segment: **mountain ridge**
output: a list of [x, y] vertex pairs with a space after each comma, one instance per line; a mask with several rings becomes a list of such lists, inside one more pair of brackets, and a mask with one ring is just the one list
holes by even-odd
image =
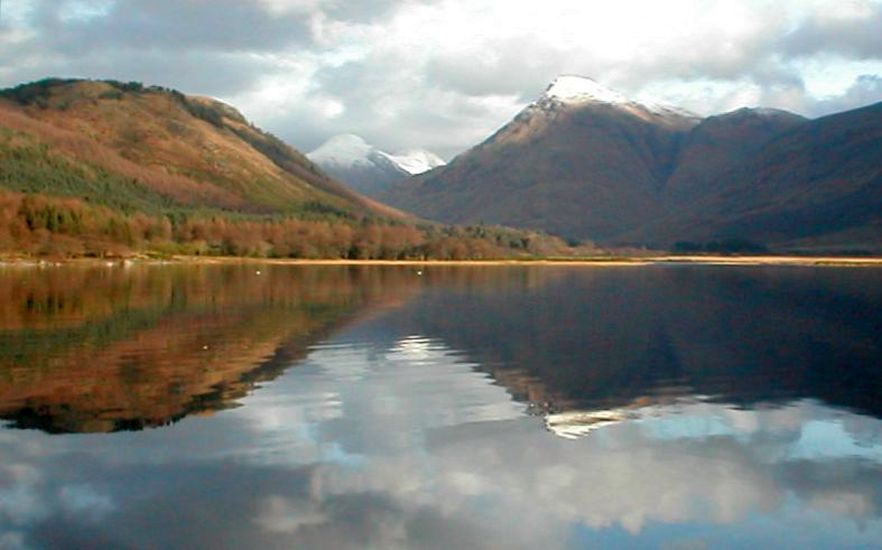
[[[380, 200], [428, 218], [454, 223], [499, 223], [512, 226], [537, 228], [570, 238], [601, 240], [619, 231], [620, 218], [625, 218], [623, 223], [634, 225], [647, 217], [662, 215], [665, 205], [654, 196], [660, 186], [657, 179], [667, 174], [680, 141], [697, 122], [692, 116], [673, 111], [656, 112], [637, 102], [621, 101], [614, 104], [598, 101], [559, 101], [543, 97], [526, 107], [509, 122], [472, 149], [458, 156], [446, 166], [397, 184], [377, 196]], [[595, 205], [593, 217], [582, 217], [587, 194]], [[581, 180], [578, 175], [592, 173], [590, 181]], [[615, 168], [596, 170], [611, 163]], [[617, 195], [608, 191], [618, 187]]]
[[[377, 198], [423, 217], [458, 223], [484, 222], [540, 229], [572, 239], [589, 239], [608, 245], [632, 245], [670, 248], [680, 241], [749, 240], [774, 246], [813, 246], [810, 240], [823, 237], [822, 208], [800, 210], [799, 224], [781, 220], [776, 231], [759, 229], [760, 210], [767, 228], [776, 216], [796, 216], [790, 205], [801, 191], [814, 197], [815, 201], [846, 201], [848, 189], [840, 180], [856, 179], [868, 185], [879, 175], [880, 141], [876, 141], [882, 121], [872, 105], [853, 117], [810, 119], [782, 110], [744, 108], [703, 118], [679, 109], [638, 102], [587, 79], [564, 76], [554, 81], [543, 94], [485, 140], [455, 158], [449, 165], [392, 186]], [[788, 163], [804, 163], [827, 148], [828, 171], [836, 177], [821, 175], [822, 167], [788, 169]], [[861, 238], [842, 246], [882, 249], [882, 240]], [[852, 227], [843, 221], [837, 226], [863, 234], [856, 216]], [[763, 205], [750, 198], [751, 191], [766, 201]], [[848, 173], [838, 169], [843, 163], [854, 168]], [[846, 216], [845, 207], [836, 207], [837, 216]], [[859, 223], [877, 224], [872, 215]], [[814, 135], [824, 135], [829, 143], [818, 142]], [[785, 145], [779, 144], [789, 135], [797, 136]]]

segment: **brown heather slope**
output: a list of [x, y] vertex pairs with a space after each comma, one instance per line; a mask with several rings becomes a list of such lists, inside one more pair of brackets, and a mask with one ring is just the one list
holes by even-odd
[[324, 175], [299, 152], [252, 125], [234, 108], [213, 99], [187, 96], [175, 91], [132, 83], [51, 79], [0, 91], [0, 128], [27, 136], [68, 158], [134, 180], [151, 191], [182, 205], [217, 208], [255, 214], [318, 212], [336, 211], [342, 213], [403, 218], [403, 214], [355, 193]]

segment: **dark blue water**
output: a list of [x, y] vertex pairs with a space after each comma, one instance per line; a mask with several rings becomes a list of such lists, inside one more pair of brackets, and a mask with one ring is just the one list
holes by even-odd
[[179, 266], [76, 268], [5, 268], [0, 271], [0, 501], [0, 548], [312, 548], [881, 547], [882, 530], [882, 269], [736, 267], [448, 267], [408, 268], [254, 266]]

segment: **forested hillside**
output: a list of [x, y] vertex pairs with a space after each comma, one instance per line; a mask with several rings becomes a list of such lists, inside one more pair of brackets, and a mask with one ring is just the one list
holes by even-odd
[[50, 79], [0, 91], [0, 253], [65, 256], [116, 256], [135, 252], [236, 255], [308, 258], [482, 258], [559, 253], [566, 248], [562, 241], [536, 232], [483, 226], [447, 227], [423, 221], [364, 197], [329, 178], [299, 152], [248, 122], [238, 111], [222, 102], [138, 83]]

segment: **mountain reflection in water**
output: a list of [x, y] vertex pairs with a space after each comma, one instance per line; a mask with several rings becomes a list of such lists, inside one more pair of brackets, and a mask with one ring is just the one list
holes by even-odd
[[162, 426], [190, 414], [225, 409], [259, 383], [273, 378], [305, 354], [307, 346], [350, 320], [367, 307], [384, 307], [407, 296], [410, 276], [399, 282], [395, 271], [337, 269], [285, 271], [245, 266], [231, 268], [180, 266], [175, 267], [34, 269], [15, 269], [2, 274], [0, 317], [0, 417], [12, 420], [14, 426], [56, 432], [104, 432]]
[[[85, 547], [448, 548], [647, 546], [874, 547], [882, 540], [882, 325], [882, 271], [871, 269], [733, 268], [428, 267], [421, 277], [411, 268], [286, 267], [188, 266], [92, 270], [1, 270], [0, 413], [12, 429], [0, 430], [0, 547]], [[147, 431], [58, 437], [48, 432], [98, 432], [160, 426]]]

